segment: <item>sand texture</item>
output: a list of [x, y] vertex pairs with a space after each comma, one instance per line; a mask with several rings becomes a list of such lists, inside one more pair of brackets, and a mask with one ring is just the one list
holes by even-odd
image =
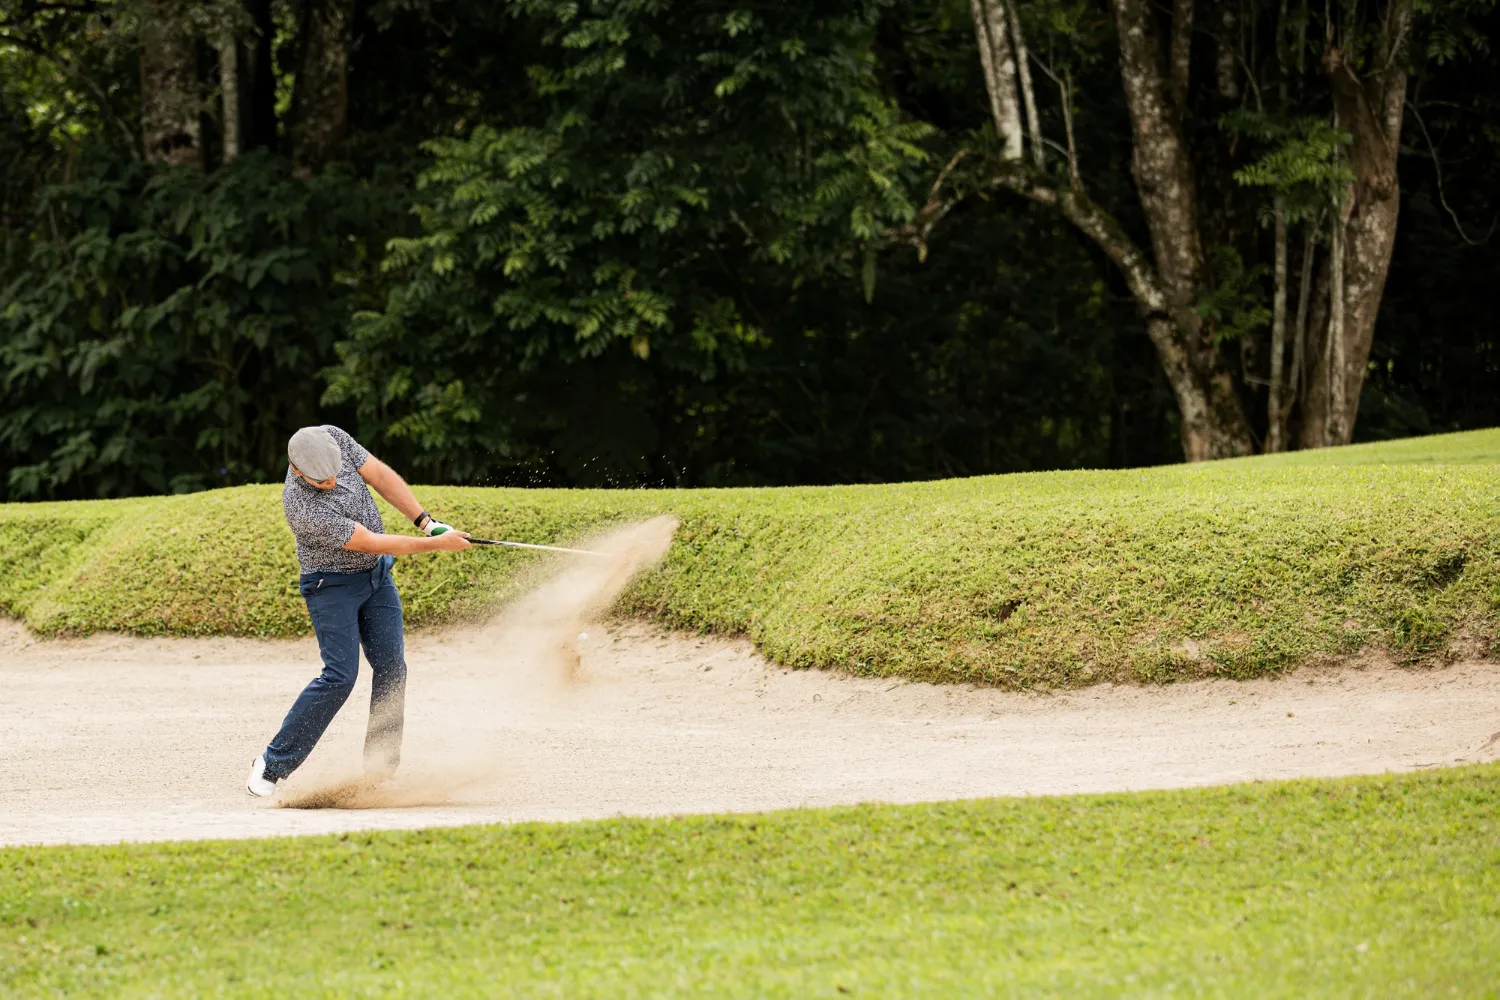
[[590, 543], [613, 553], [610, 559], [557, 557], [555, 575], [484, 628], [410, 636], [405, 763], [395, 780], [371, 787], [358, 774], [369, 696], [367, 672], [311, 759], [268, 803], [245, 794], [244, 775], [300, 689], [320, 668], [313, 641], [141, 639], [110, 635], [39, 642], [14, 623], [0, 623], [0, 844], [250, 837], [487, 822], [750, 810], [874, 801], [894, 802], [1178, 787], [1266, 779], [1398, 771], [1500, 758], [1500, 664], [1467, 662], [1436, 670], [1411, 670], [1370, 662], [1251, 682], [1207, 681], [1152, 688], [1105, 685], [1068, 693], [1024, 694], [786, 670], [766, 664], [747, 642], [667, 634], [643, 625], [599, 625], [596, 618], [630, 577], [664, 551], [673, 525], [657, 520]]

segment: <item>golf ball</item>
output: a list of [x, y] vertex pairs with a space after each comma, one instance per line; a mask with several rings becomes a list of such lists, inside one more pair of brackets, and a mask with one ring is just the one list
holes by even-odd
[[579, 633], [578, 640], [581, 642], [586, 642], [589, 636], [587, 632]]

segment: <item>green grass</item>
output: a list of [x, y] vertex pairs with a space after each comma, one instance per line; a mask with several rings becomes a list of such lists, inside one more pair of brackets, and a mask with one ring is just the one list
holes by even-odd
[[1404, 775], [1143, 794], [794, 811], [760, 815], [486, 827], [264, 841], [0, 850], [0, 996], [839, 996], [1065, 995], [1070, 997], [1144, 995], [1495, 997], [1500, 992], [1500, 765]]
[[[1377, 645], [1407, 660], [1442, 660], [1458, 640], [1483, 647], [1493, 640], [1500, 597], [1500, 430], [1288, 456], [1146, 470], [1031, 474], [900, 485], [746, 490], [596, 491], [423, 488], [418, 495], [438, 516], [480, 534], [537, 542], [571, 541], [603, 526], [666, 511], [683, 521], [668, 558], [624, 597], [619, 610], [688, 630], [748, 634], [770, 658], [789, 665], [1013, 687], [1080, 685], [1103, 679], [1154, 681], [1209, 675], [1247, 678]], [[0, 606], [43, 634], [115, 630], [141, 633], [293, 635], [309, 627], [292, 585], [296, 570], [276, 487], [244, 487], [195, 495], [130, 501], [0, 506]], [[401, 559], [397, 573], [413, 626], [431, 625], [480, 614], [524, 584], [536, 560], [510, 550]], [[392, 530], [410, 530], [389, 510]]]
[[[1500, 764], [1405, 775], [1141, 794], [809, 810], [761, 815], [523, 825], [278, 840], [0, 850], [0, 996], [640, 996], [973, 995], [1500, 996]], [[666, 563], [629, 592], [619, 609], [679, 627], [750, 634], [770, 656], [790, 664], [1018, 687], [1204, 675], [1249, 676], [1378, 644], [1410, 659], [1442, 659], [1455, 639], [1490, 642], [1499, 595], [1500, 431], [1318, 453], [1144, 471], [1031, 475], [894, 486], [775, 490], [607, 492], [421, 489], [425, 504], [465, 528], [530, 541], [571, 541], [609, 524], [669, 510], [683, 521]], [[184, 497], [0, 507], [0, 606], [42, 632], [290, 635], [307, 629], [276, 489], [251, 487]], [[434, 624], [483, 613], [529, 580], [535, 557], [481, 551], [402, 560], [398, 572], [413, 623]]]
[[1500, 430], [1492, 429], [1487, 431], [1453, 433], [1363, 444], [1331, 449], [1292, 452], [1252, 459], [1236, 460], [1242, 462], [1283, 465], [1351, 465], [1420, 463], [1425, 464], [1500, 464]]

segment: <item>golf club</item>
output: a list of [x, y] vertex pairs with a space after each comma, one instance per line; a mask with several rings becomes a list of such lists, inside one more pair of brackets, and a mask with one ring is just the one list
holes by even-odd
[[[570, 554], [604, 557], [609, 553], [595, 551], [501, 540], [494, 540], [470, 537], [469, 542], [476, 545], [496, 546], [546, 551]], [[445, 533], [440, 530], [434, 534]]]

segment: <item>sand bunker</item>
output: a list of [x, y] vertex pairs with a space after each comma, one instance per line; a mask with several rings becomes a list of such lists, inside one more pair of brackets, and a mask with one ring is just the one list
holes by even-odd
[[1430, 672], [1373, 664], [1245, 683], [1211, 681], [1157, 688], [1101, 687], [1054, 695], [1031, 695], [783, 670], [766, 664], [747, 643], [668, 634], [640, 625], [600, 628], [595, 617], [639, 569], [664, 551], [673, 525], [661, 520], [597, 540], [613, 557], [595, 561], [557, 559], [558, 573], [484, 629], [410, 637], [407, 733], [401, 774], [376, 785], [359, 775], [369, 671], [311, 759], [268, 804], [248, 798], [241, 784], [249, 764], [319, 663], [313, 641], [91, 639], [37, 642], [12, 622], [0, 624], [0, 844], [261, 836], [482, 822], [763, 809], [828, 804], [1177, 787], [1260, 779], [1405, 770], [1500, 757], [1500, 666], [1470, 662]]

